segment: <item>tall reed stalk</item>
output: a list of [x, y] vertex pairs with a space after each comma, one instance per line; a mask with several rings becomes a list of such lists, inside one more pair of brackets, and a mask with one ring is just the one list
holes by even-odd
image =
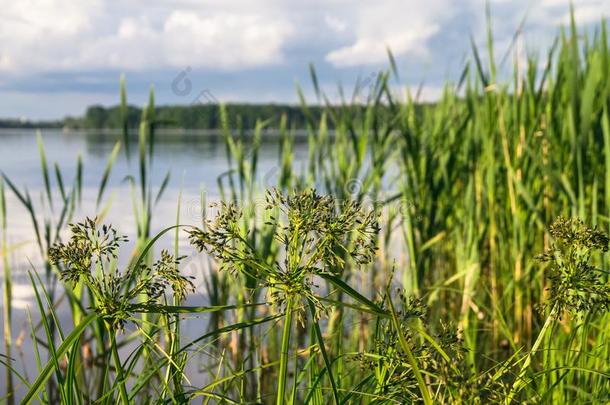
[[6, 400], [8, 405], [14, 404], [14, 394], [13, 375], [11, 371], [12, 365], [12, 305], [12, 276], [8, 257], [9, 253], [7, 232], [8, 232], [7, 216], [6, 199], [3, 179], [0, 177], [0, 218], [1, 242], [0, 255], [2, 256], [3, 276], [3, 316], [4, 320], [3, 324], [6, 361]]

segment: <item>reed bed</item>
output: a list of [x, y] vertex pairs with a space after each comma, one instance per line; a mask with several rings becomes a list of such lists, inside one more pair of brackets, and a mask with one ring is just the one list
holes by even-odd
[[[82, 162], [73, 181], [67, 184], [58, 165], [49, 170], [42, 137], [38, 137], [45, 198], [40, 207], [5, 175], [0, 182], [0, 210], [4, 280], [4, 324], [7, 403], [250, 403], [302, 404], [485, 403], [608, 403], [610, 399], [610, 296], [608, 248], [610, 225], [610, 54], [605, 21], [594, 31], [579, 32], [573, 21], [546, 54], [515, 61], [507, 76], [496, 66], [491, 31], [485, 57], [476, 46], [457, 83], [447, 84], [438, 103], [419, 105], [416, 95], [395, 93], [396, 66], [390, 54], [390, 67], [365, 88], [356, 88], [353, 96], [332, 105], [319, 87], [314, 68], [311, 78], [322, 113], [313, 116], [300, 90], [310, 153], [303, 168], [294, 163], [295, 128], [284, 118], [278, 132], [277, 184], [261, 184], [258, 155], [264, 120], [249, 134], [221, 109], [229, 171], [218, 179], [222, 200], [199, 227], [180, 226], [180, 208], [161, 233], [153, 234], [149, 223], [170, 179], [169, 174], [157, 188], [151, 183], [150, 172], [155, 144], [154, 91], [140, 121], [137, 171], [128, 179], [137, 231], [134, 251], [121, 267], [117, 255], [125, 239], [105, 222], [105, 191], [110, 173], [129, 134], [127, 123], [100, 179], [97, 210], [85, 218], [73, 218], [81, 197]], [[44, 264], [30, 272], [41, 323], [30, 323], [39, 373], [24, 377], [12, 368], [17, 360], [11, 350], [11, 269], [8, 257], [5, 196], [12, 192], [29, 212]], [[193, 293], [191, 280], [182, 274], [178, 238], [183, 231], [212, 266], [205, 282], [208, 307], [186, 306], [183, 298]], [[199, 315], [202, 334], [193, 340], [180, 333], [186, 315]], [[60, 300], [68, 300], [72, 326], [57, 322], [56, 308]], [[174, 251], [155, 250], [161, 237], [174, 237]], [[190, 367], [198, 356], [205, 358], [199, 371]], [[205, 384], [193, 384], [196, 373], [206, 375]], [[121, 104], [127, 112], [127, 100], [122, 80]], [[15, 399], [13, 389], [26, 394]]]

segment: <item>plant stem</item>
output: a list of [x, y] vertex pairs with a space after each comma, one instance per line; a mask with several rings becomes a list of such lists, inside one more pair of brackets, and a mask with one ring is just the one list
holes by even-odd
[[520, 370], [519, 374], [510, 391], [505, 401], [506, 405], [510, 404], [518, 393], [526, 384], [524, 378], [531, 364], [533, 357], [542, 343], [548, 329], [552, 326], [558, 311], [558, 304], [555, 304], [552, 309], [538, 335]]
[[125, 385], [123, 370], [122, 368], [116, 343], [116, 332], [107, 325], [108, 330], [111, 341], [111, 348], [113, 359], [115, 366], [116, 372], [119, 388], [119, 392], [121, 399], [122, 403], [125, 405], [129, 404], [129, 401]]
[[402, 331], [400, 323], [398, 319], [394, 305], [390, 297], [389, 287], [386, 292], [387, 294], [390, 312], [392, 318], [392, 322], [398, 337], [399, 343], [406, 355], [408, 363], [411, 367], [419, 388], [423, 401], [425, 405], [431, 405], [433, 404], [430, 392], [425, 382], [418, 365], [417, 361]]
[[290, 335], [292, 324], [292, 315], [294, 303], [292, 297], [289, 297], [287, 301], [282, 338], [281, 348], [280, 365], [278, 379], [278, 387], [276, 401], [276, 405], [284, 405], [286, 383], [287, 369], [289, 358]]
[[3, 304], [4, 326], [5, 352], [7, 364], [6, 371], [6, 404], [10, 405], [14, 404], [14, 399], [13, 374], [11, 368], [11, 364], [12, 330], [11, 326], [12, 318], [12, 277], [8, 259], [6, 203], [4, 189], [4, 182], [0, 177], [0, 223], [2, 231], [0, 253], [2, 257], [3, 273], [3, 291], [4, 299]]

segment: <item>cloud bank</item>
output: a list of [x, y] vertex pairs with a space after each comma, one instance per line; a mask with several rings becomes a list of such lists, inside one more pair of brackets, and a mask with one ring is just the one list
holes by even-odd
[[[421, 82], [437, 87], [450, 76], [457, 74], [465, 57], [470, 53], [470, 35], [484, 47], [485, 29], [485, 0], [356, 0], [259, 0], [255, 2], [243, 0], [45, 0], [0, 0], [0, 93], [18, 95], [22, 103], [27, 103], [27, 93], [35, 97], [52, 92], [64, 92], [78, 106], [78, 93], [115, 94], [118, 72], [126, 72], [131, 79], [135, 78], [142, 94], [151, 82], [169, 83], [177, 72], [189, 67], [202, 75], [219, 98], [238, 94], [250, 101], [273, 98], [283, 102], [294, 90], [294, 81], [307, 80], [307, 64], [313, 62], [328, 82], [353, 81], [355, 76], [371, 74], [387, 64], [387, 49], [391, 50], [409, 83], [415, 85]], [[569, 0], [491, 0], [496, 55], [499, 59], [505, 54], [521, 21], [526, 17], [522, 55], [533, 50], [546, 50], [561, 25], [569, 22]], [[580, 25], [597, 23], [603, 16], [610, 15], [610, 0], [573, 0], [576, 20]], [[11, 112], [10, 103], [0, 101], [0, 116]], [[165, 97], [161, 90], [160, 101], [176, 101]]]
[[[192, 1], [160, 2], [81, 0], [0, 0], [0, 71], [7, 73], [116, 68], [130, 70], [146, 70], [189, 65], [214, 69], [240, 70], [286, 62], [287, 50], [314, 44], [325, 51], [324, 59], [335, 67], [366, 65], [380, 63], [386, 59], [388, 47], [395, 55], [421, 58], [431, 55], [430, 43], [432, 38], [441, 38], [459, 24], [455, 17], [470, 15], [469, 30], [476, 34], [481, 28], [485, 1], [466, 0], [458, 2], [451, 0], [395, 0], [355, 1], [333, 0], [301, 4], [288, 1]], [[567, 21], [568, 15], [568, 2], [563, 0], [521, 1], [495, 0], [492, 4], [499, 26], [508, 25], [512, 30], [529, 8], [529, 21], [534, 28], [548, 28]], [[610, 2], [599, 0], [575, 1], [577, 20], [587, 23], [598, 20], [603, 14], [610, 13]], [[335, 37], [329, 46], [329, 37]]]

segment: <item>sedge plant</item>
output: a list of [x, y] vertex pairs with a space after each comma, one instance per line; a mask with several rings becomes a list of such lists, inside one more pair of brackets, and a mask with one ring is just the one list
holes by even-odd
[[173, 256], [166, 251], [161, 251], [161, 258], [151, 266], [141, 263], [129, 267], [124, 271], [118, 270], [116, 261], [120, 245], [127, 241], [126, 237], [119, 234], [114, 227], [106, 225], [98, 226], [96, 219], [87, 219], [83, 222], [70, 225], [71, 237], [67, 242], [56, 243], [49, 251], [49, 259], [52, 264], [58, 266], [61, 280], [74, 287], [81, 283], [86, 286], [92, 295], [91, 307], [104, 324], [110, 339], [110, 348], [116, 372], [120, 400], [124, 404], [130, 403], [126, 387], [125, 371], [120, 359], [116, 339], [117, 334], [124, 329], [125, 323], [133, 319], [134, 312], [148, 312], [158, 304], [169, 288], [179, 302], [194, 289], [192, 281], [178, 272], [178, 264], [182, 258]]
[[526, 377], [534, 356], [539, 350], [546, 336], [560, 318], [567, 316], [582, 317], [586, 314], [602, 313], [610, 308], [610, 284], [605, 280], [607, 272], [594, 266], [590, 263], [591, 257], [596, 251], [608, 252], [610, 240], [606, 234], [598, 229], [586, 226], [582, 220], [575, 218], [569, 219], [560, 216], [550, 227], [550, 233], [554, 239], [550, 249], [538, 256], [538, 260], [544, 263], [548, 263], [549, 297], [542, 307], [548, 314], [544, 323], [540, 330], [534, 343], [524, 359], [517, 377], [504, 403], [510, 404], [517, 396], [520, 391], [530, 380]]
[[[351, 201], [339, 203], [332, 197], [318, 195], [314, 189], [284, 195], [275, 189], [267, 193], [265, 210], [268, 214], [264, 226], [274, 229], [274, 238], [282, 247], [282, 258], [274, 262], [264, 261], [248, 242], [238, 223], [242, 214], [237, 205], [221, 203], [218, 215], [208, 222], [205, 229], [197, 229], [189, 232], [191, 243], [200, 250], [205, 250], [215, 257], [221, 268], [234, 274], [241, 274], [258, 281], [259, 287], [266, 289], [270, 304], [285, 315], [281, 341], [276, 400], [277, 405], [285, 403], [292, 330], [295, 319], [303, 325], [305, 321], [305, 311], [309, 307], [313, 323], [327, 310], [315, 293], [315, 276], [326, 276], [337, 277], [343, 270], [346, 260], [352, 260], [360, 264], [366, 264], [373, 260], [375, 252], [375, 236], [378, 231], [375, 211], [366, 211], [359, 203]], [[320, 350], [325, 354], [324, 343], [319, 339]], [[333, 385], [331, 369], [327, 365], [327, 372]], [[338, 403], [338, 394], [334, 399]]]

